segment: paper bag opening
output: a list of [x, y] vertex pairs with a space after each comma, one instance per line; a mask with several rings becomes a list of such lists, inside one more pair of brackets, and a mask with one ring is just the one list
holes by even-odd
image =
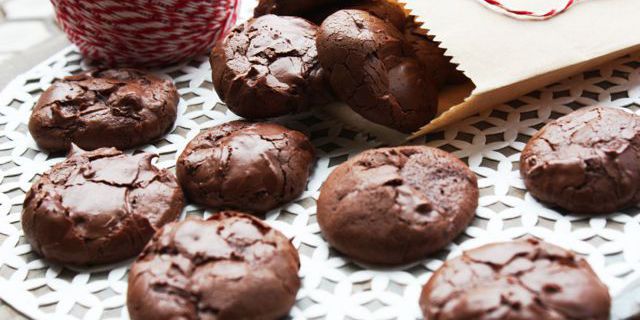
[[640, 20], [635, 17], [640, 10], [640, 1], [608, 0], [582, 2], [571, 10], [553, 19], [542, 21], [519, 20], [499, 14], [472, 0], [402, 0], [406, 9], [440, 45], [451, 60], [470, 79], [469, 83], [446, 88], [441, 91], [437, 117], [412, 136], [421, 136], [550, 84], [640, 49]]

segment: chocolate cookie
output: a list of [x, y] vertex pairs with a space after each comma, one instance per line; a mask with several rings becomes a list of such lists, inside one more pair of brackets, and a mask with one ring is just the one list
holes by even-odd
[[167, 225], [157, 233], [131, 268], [128, 280], [127, 306], [132, 320], [187, 319], [247, 320], [270, 319], [279, 319], [286, 315], [294, 304], [300, 281], [297, 275], [299, 264], [298, 253], [286, 237], [258, 219], [244, 214], [223, 211], [207, 220], [191, 218], [184, 221]]
[[317, 30], [317, 26], [301, 18], [266, 15], [251, 20], [234, 28], [224, 40], [217, 43], [210, 57], [213, 73], [213, 84], [219, 96], [234, 113], [248, 119], [275, 117], [306, 110], [311, 106], [329, 103], [332, 99], [323, 71], [318, 61], [315, 41]]
[[473, 218], [478, 202], [477, 178], [463, 162], [441, 150], [424, 146], [406, 146], [402, 147], [369, 150], [338, 166], [322, 186], [317, 205], [317, 219], [326, 240], [339, 251], [357, 260], [368, 263], [390, 265], [408, 263], [422, 258], [445, 247], [466, 228]]
[[187, 196], [196, 203], [213, 208], [232, 208], [259, 213], [263, 213], [295, 199], [304, 191], [314, 160], [314, 150], [306, 135], [276, 124], [235, 121], [218, 126], [202, 133], [191, 141], [180, 156], [177, 163], [177, 176]]
[[457, 66], [451, 62], [451, 58], [445, 55], [445, 50], [439, 47], [438, 43], [434, 42], [432, 37], [428, 36], [427, 31], [422, 28], [422, 24], [417, 22], [415, 16], [410, 16], [406, 21], [406, 25], [400, 30], [404, 30], [404, 34], [405, 38], [411, 46], [416, 57], [425, 67], [429, 77], [433, 78], [439, 87], [443, 87], [449, 84], [458, 84], [469, 81], [461, 71], [457, 70]]
[[618, 109], [599, 107], [591, 107], [581, 109], [549, 123], [533, 136], [521, 154], [520, 170], [526, 186], [530, 193], [539, 200], [565, 209], [575, 213], [592, 214], [610, 213], [640, 203], [640, 117]]
[[487, 320], [518, 319], [522, 320], [553, 319], [567, 319], [602, 320], [608, 319], [611, 302], [607, 287], [599, 280], [586, 261], [561, 248], [535, 240], [529, 239], [488, 245], [466, 252], [460, 257], [448, 261], [434, 273], [423, 289], [420, 303], [425, 319], [444, 319], [459, 320], [468, 319]]
[[178, 217], [184, 204], [183, 195], [174, 176], [169, 171], [156, 168], [150, 162], [157, 155], [142, 153], [132, 156], [126, 155], [112, 147], [86, 152], [75, 148], [66, 160], [56, 165], [31, 187], [24, 202], [22, 216], [22, 225], [26, 238], [36, 252], [53, 262], [72, 265], [92, 265], [116, 262], [137, 255], [158, 228]]
[[72, 143], [84, 149], [91, 150], [103, 147], [115, 147], [121, 149], [126, 149], [148, 143], [160, 138], [172, 128], [177, 116], [178, 93], [172, 82], [142, 71], [131, 69], [90, 70], [81, 74], [67, 77], [55, 83], [42, 94], [30, 117], [29, 130], [39, 147], [48, 151], [67, 151]]
[[318, 32], [317, 43], [320, 62], [329, 74], [330, 83], [337, 96], [344, 101], [355, 111], [370, 121], [404, 132], [413, 132], [433, 119], [437, 112], [438, 94], [434, 80], [428, 77], [423, 65], [415, 57], [413, 51], [405, 40], [403, 34], [390, 24], [362, 10], [341, 10], [326, 18]]

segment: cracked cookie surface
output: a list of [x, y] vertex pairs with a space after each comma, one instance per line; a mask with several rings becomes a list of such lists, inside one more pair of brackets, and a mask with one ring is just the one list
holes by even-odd
[[133, 257], [139, 253], [157, 229], [178, 217], [184, 205], [184, 197], [174, 175], [166, 170], [157, 168], [150, 163], [156, 155], [144, 152], [133, 156], [126, 155], [114, 148], [105, 148], [92, 151], [74, 149], [66, 160], [56, 165], [33, 185], [25, 198], [22, 215], [22, 225], [26, 238], [36, 252], [53, 262], [80, 266], [110, 263]]
[[296, 198], [305, 190], [315, 155], [313, 147], [308, 139], [303, 133], [270, 123], [253, 123], [241, 121], [234, 121], [210, 129], [202, 133], [191, 141], [180, 156], [177, 163], [177, 176], [188, 198], [197, 203], [212, 208], [230, 208], [262, 214]]
[[130, 269], [127, 304], [132, 320], [184, 319], [189, 320], [209, 319], [224, 320], [242, 319], [251, 320], [275, 320], [287, 315], [294, 303], [297, 292], [300, 287], [300, 280], [297, 274], [300, 263], [298, 253], [286, 237], [258, 219], [248, 215], [235, 212], [221, 212], [206, 220], [191, 218], [165, 226], [153, 239]]
[[402, 147], [369, 150], [338, 166], [323, 184], [318, 201], [317, 218], [325, 238], [333, 247], [356, 260], [372, 264], [394, 265], [412, 262], [443, 248], [465, 229], [473, 218], [478, 202], [477, 178], [463, 162], [441, 150], [424, 146], [406, 146]]
[[172, 128], [177, 116], [178, 92], [172, 82], [142, 71], [131, 69], [107, 69], [84, 72], [78, 75], [70, 76], [56, 82], [43, 93], [31, 114], [29, 125], [30, 132], [39, 147], [48, 151], [68, 151], [72, 142], [87, 151], [103, 147], [114, 147], [120, 149], [126, 149], [148, 143], [160, 138]]
[[390, 23], [362, 10], [340, 10], [325, 19], [320, 28], [317, 38], [318, 55], [320, 62], [329, 75], [329, 81], [335, 94], [356, 112], [370, 121], [407, 133], [413, 132], [429, 122], [437, 114], [438, 90], [435, 83], [418, 59], [402, 33]]
[[577, 257], [569, 251], [534, 239], [527, 239], [488, 245], [466, 252], [460, 257], [449, 260], [433, 274], [423, 289], [420, 301], [420, 305], [426, 320], [446, 319], [455, 320], [471, 319], [488, 320], [512, 319], [527, 320], [545, 319], [556, 320], [608, 320], [611, 301], [607, 287], [601, 282], [585, 260]]
[[533, 136], [521, 154], [520, 170], [526, 186], [530, 193], [539, 200], [557, 206], [575, 213], [592, 214], [610, 213], [637, 204], [640, 200], [640, 116], [617, 109], [602, 107], [588, 107], [573, 112], [549, 123]]
[[306, 110], [315, 105], [326, 104], [333, 101], [323, 70], [318, 61], [315, 39], [318, 27], [302, 18], [270, 15], [265, 15], [251, 20], [234, 28], [224, 40], [217, 43], [211, 54], [212, 78], [215, 89], [219, 96], [235, 114], [250, 119], [257, 119], [281, 116]]

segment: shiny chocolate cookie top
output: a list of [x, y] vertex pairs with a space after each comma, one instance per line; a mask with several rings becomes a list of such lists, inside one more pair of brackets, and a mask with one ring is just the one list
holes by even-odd
[[287, 314], [295, 302], [296, 294], [301, 285], [297, 273], [300, 265], [298, 253], [286, 237], [257, 218], [236, 212], [221, 212], [206, 220], [191, 218], [165, 226], [153, 239], [132, 266], [129, 275], [127, 305], [132, 320], [181, 319], [254, 320], [265, 319], [279, 319]]
[[127, 155], [113, 148], [104, 148], [93, 151], [74, 150], [65, 161], [56, 165], [35, 182], [26, 196], [22, 216], [22, 224], [25, 235], [35, 252], [56, 263], [75, 265], [92, 265], [117, 262], [137, 255], [158, 228], [178, 217], [184, 205], [184, 197], [174, 175], [166, 170], [157, 168], [150, 163], [156, 155], [145, 153]]
[[270, 15], [265, 15], [251, 20], [234, 28], [224, 40], [218, 42], [212, 52], [210, 59], [213, 72], [213, 84], [219, 96], [234, 113], [245, 118], [252, 119], [275, 117], [307, 110], [310, 106], [326, 104], [333, 100], [321, 67], [318, 60], [315, 40], [318, 26], [301, 18]]
[[632, 113], [613, 108], [601, 107], [588, 107], [573, 112], [549, 123], [531, 138], [521, 155], [520, 170], [528, 191], [535, 197], [544, 202], [570, 211], [574, 213], [591, 214], [610, 213], [637, 204], [640, 200], [640, 117]]
[[487, 245], [467, 252], [460, 257], [446, 261], [444, 265], [434, 273], [423, 289], [420, 303], [425, 319], [445, 319], [458, 320], [471, 319], [486, 320], [501, 320], [516, 319], [527, 320], [548, 319], [569, 320], [573, 319], [604, 320], [609, 319], [611, 300], [607, 287], [601, 282], [585, 260], [576, 256], [571, 252], [537, 240], [529, 239]]
[[160, 138], [172, 128], [177, 116], [178, 92], [172, 82], [143, 71], [131, 69], [106, 69], [90, 71], [67, 77], [54, 83], [43, 93], [33, 111], [29, 123], [29, 130], [39, 147], [48, 151], [67, 151], [72, 143], [86, 150], [92, 150], [103, 147], [114, 147], [120, 149], [127, 149], [154, 141]]
[[263, 214], [298, 197], [305, 190], [314, 160], [315, 152], [309, 140], [303, 133], [272, 123], [253, 123], [241, 121], [235, 121], [217, 126], [201, 133], [189, 143], [179, 158], [177, 164], [177, 172], [178, 178], [188, 198], [199, 204], [216, 209], [230, 208], [259, 214]]

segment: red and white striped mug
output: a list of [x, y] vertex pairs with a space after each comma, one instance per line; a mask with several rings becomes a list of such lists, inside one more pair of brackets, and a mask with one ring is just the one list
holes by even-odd
[[77, 45], [84, 57], [94, 62], [107, 65], [148, 66], [160, 66], [183, 61], [211, 49], [216, 40], [232, 27], [236, 19], [240, 0], [63, 0], [51, 0], [55, 8], [58, 21], [72, 43]]

